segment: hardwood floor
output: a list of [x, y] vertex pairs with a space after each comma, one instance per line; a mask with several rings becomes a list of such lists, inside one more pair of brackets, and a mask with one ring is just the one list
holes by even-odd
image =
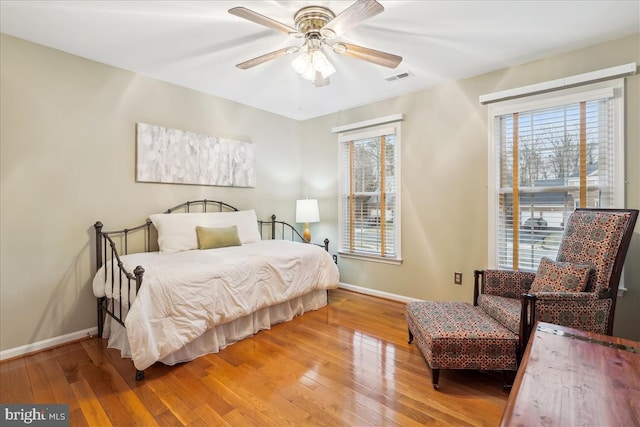
[[408, 345], [404, 304], [341, 290], [330, 291], [330, 304], [230, 346], [220, 352], [172, 367], [158, 364], [146, 370], [144, 380], [136, 383], [131, 360], [121, 358], [116, 350], [106, 349], [106, 339], [92, 338], [0, 364], [0, 403], [66, 403], [70, 405], [70, 425], [75, 426], [155, 426], [192, 425], [213, 426], [286, 426], [329, 426], [498, 425], [509, 394], [503, 391], [503, 375], [496, 372], [459, 371], [441, 371], [439, 392], [432, 388], [430, 369], [415, 344]]

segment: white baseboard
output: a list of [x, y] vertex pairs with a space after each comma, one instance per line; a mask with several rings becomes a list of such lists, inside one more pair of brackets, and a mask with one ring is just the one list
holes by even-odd
[[418, 301], [419, 299], [404, 296], [390, 293], [373, 289], [358, 286], [340, 282], [338, 287], [340, 288], [364, 294], [383, 298], [406, 303], [414, 301]]
[[56, 337], [18, 347], [2, 351], [0, 351], [0, 360], [3, 360], [26, 355], [35, 352], [44, 350], [65, 344], [74, 341], [90, 336], [96, 335], [98, 331], [97, 327], [91, 328]]

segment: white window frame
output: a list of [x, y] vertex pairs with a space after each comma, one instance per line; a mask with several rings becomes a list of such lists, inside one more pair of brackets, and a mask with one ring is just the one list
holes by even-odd
[[614, 119], [613, 126], [614, 150], [613, 171], [614, 206], [619, 207], [625, 207], [625, 191], [624, 152], [625, 143], [624, 132], [625, 115], [624, 106], [624, 78], [583, 85], [541, 94], [503, 101], [489, 105], [488, 112], [488, 220], [488, 268], [496, 268], [498, 263], [497, 256], [498, 244], [497, 240], [499, 191], [498, 186], [498, 173], [496, 161], [497, 149], [496, 145], [495, 128], [496, 117], [511, 113], [546, 108], [602, 98], [610, 94], [613, 98], [612, 103]]
[[402, 220], [401, 207], [401, 122], [404, 117], [401, 113], [333, 128], [332, 132], [338, 134], [338, 144], [359, 139], [391, 134], [395, 135], [394, 157], [395, 161], [394, 169], [396, 178], [395, 183], [394, 229], [395, 257], [379, 256], [368, 254], [348, 251], [344, 251], [343, 231], [345, 219], [342, 214], [343, 207], [340, 172], [342, 168], [340, 156], [340, 150], [338, 150], [338, 238], [338, 254], [342, 257], [398, 265], [402, 264], [401, 247], [401, 226]]

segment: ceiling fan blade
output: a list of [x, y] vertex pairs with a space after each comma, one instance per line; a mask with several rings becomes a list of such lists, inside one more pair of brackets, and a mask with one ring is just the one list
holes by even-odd
[[297, 52], [299, 49], [299, 47], [289, 47], [265, 54], [243, 62], [236, 65], [236, 67], [245, 70], [261, 64], [270, 60], [292, 53]]
[[331, 46], [335, 53], [341, 54], [390, 68], [395, 68], [399, 65], [403, 58], [400, 56], [356, 45], [340, 42]]
[[227, 11], [231, 14], [253, 22], [288, 34], [298, 38], [304, 37], [304, 35], [295, 29], [289, 26], [267, 17], [249, 9], [242, 7], [235, 7]]
[[358, 0], [342, 12], [321, 29], [321, 34], [327, 38], [332, 38], [342, 34], [352, 27], [364, 20], [374, 16], [384, 11], [384, 7], [375, 0]]

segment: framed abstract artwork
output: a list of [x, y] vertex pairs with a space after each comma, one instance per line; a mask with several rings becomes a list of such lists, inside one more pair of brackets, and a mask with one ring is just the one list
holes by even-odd
[[137, 123], [136, 130], [137, 149], [136, 156], [136, 182], [145, 182], [221, 186], [246, 187], [256, 187], [255, 169], [255, 144], [198, 134], [193, 132], [140, 123]]

